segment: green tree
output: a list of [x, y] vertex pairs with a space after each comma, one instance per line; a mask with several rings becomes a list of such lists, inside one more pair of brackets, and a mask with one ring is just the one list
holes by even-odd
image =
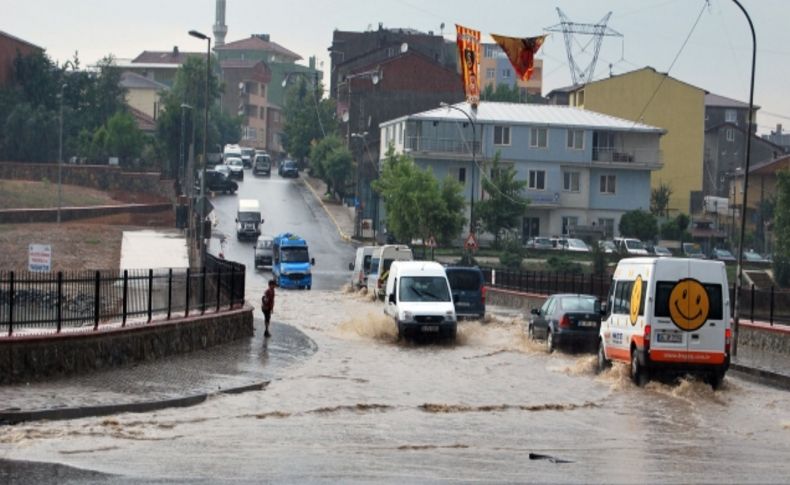
[[495, 87], [490, 83], [485, 85], [481, 94], [481, 100], [486, 101], [538, 104], [546, 104], [547, 100], [539, 95], [527, 93], [525, 98], [522, 94], [521, 89], [517, 84], [512, 87], [505, 83], [500, 83]]
[[618, 227], [620, 232], [623, 237], [628, 237], [637, 238], [643, 241], [650, 241], [654, 239], [658, 232], [657, 220], [653, 214], [638, 209], [627, 212], [622, 216]]
[[476, 216], [480, 219], [484, 230], [494, 235], [494, 247], [499, 247], [501, 239], [504, 233], [519, 227], [523, 216], [529, 204], [529, 200], [521, 194], [528, 183], [524, 180], [516, 180], [516, 169], [511, 166], [504, 167], [500, 163], [500, 155], [498, 151], [494, 158], [492, 168], [493, 178], [484, 177], [482, 183], [484, 189], [488, 195], [486, 199], [478, 203], [476, 207]]
[[681, 213], [674, 218], [667, 221], [661, 224], [659, 233], [662, 239], [670, 240], [685, 241], [691, 240], [691, 236], [687, 229], [689, 225], [690, 221], [689, 217], [686, 215]]
[[331, 194], [331, 190], [329, 186], [330, 182], [326, 170], [326, 161], [331, 153], [343, 146], [343, 142], [336, 134], [332, 134], [313, 144], [310, 151], [311, 167], [311, 174], [316, 177], [324, 181], [327, 185], [327, 192]]
[[333, 100], [321, 99], [323, 88], [321, 82], [312, 89], [301, 75], [296, 82], [286, 91], [284, 111], [284, 147], [291, 156], [301, 161], [309, 154], [314, 141], [337, 132], [337, 123], [335, 119], [335, 105]]
[[447, 243], [458, 235], [465, 221], [463, 217], [463, 199], [460, 192], [460, 185], [447, 182], [440, 184], [431, 172], [418, 168], [412, 159], [406, 155], [396, 155], [391, 146], [387, 153], [380, 178], [372, 183], [374, 190], [380, 194], [387, 212], [387, 228], [398, 240], [407, 241], [418, 238], [424, 241], [433, 236], [443, 243]]
[[109, 119], [107, 123], [106, 151], [109, 155], [118, 157], [122, 166], [127, 166], [141, 155], [145, 143], [145, 139], [143, 133], [138, 128], [132, 116], [124, 112], [118, 112]]
[[58, 117], [56, 113], [48, 110], [44, 105], [34, 106], [26, 102], [15, 105], [5, 119], [0, 135], [0, 152], [5, 160], [44, 162], [57, 160], [58, 132]]
[[785, 170], [777, 173], [776, 196], [774, 210], [774, 227], [775, 245], [773, 259], [773, 265], [774, 275], [778, 284], [784, 287], [790, 286], [790, 171]]
[[347, 195], [349, 185], [353, 175], [353, 158], [351, 153], [346, 146], [340, 146], [329, 152], [323, 164], [327, 184], [341, 199]]
[[671, 196], [673, 191], [670, 185], [661, 181], [659, 186], [651, 190], [651, 198], [650, 209], [651, 213], [659, 217], [664, 216], [668, 216], [668, 208]]

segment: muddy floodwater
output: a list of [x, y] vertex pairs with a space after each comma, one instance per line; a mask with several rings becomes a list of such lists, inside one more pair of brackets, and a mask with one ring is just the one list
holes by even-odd
[[115, 483], [160, 482], [377, 482], [400, 483], [426, 482], [671, 483], [787, 483], [790, 478], [790, 393], [746, 382], [730, 374], [720, 392], [690, 379], [673, 385], [653, 382], [640, 389], [629, 383], [626, 369], [617, 365], [602, 375], [594, 375], [594, 356], [585, 354], [546, 353], [542, 344], [526, 341], [520, 318], [501, 316], [461, 324], [457, 343], [445, 345], [420, 345], [398, 342], [394, 324], [383, 316], [380, 304], [361, 294], [345, 291], [279, 292], [272, 331], [276, 340], [278, 322], [298, 327], [316, 346], [317, 352], [286, 369], [263, 391], [218, 397], [198, 407], [61, 422], [37, 422], [0, 428], [0, 459], [55, 463], [93, 475], [76, 474], [74, 480]]

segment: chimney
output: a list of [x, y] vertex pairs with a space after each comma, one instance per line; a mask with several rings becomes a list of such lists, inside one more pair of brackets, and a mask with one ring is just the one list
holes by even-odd
[[172, 53], [173, 57], [177, 58], [179, 55], [179, 51], [178, 46], [174, 46], [173, 49]]
[[310, 56], [309, 59], [309, 67], [311, 70], [315, 70], [316, 64], [316, 57], [314, 56]]
[[776, 135], [781, 136], [782, 134], [782, 125], [783, 124], [779, 123], [776, 126]]

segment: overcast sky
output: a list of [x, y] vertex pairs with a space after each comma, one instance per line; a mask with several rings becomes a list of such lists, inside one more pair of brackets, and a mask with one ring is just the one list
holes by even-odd
[[[328, 50], [334, 29], [359, 31], [377, 27], [380, 21], [387, 27], [406, 27], [439, 33], [443, 22], [445, 38], [453, 39], [455, 22], [481, 31], [488, 42], [487, 33], [530, 37], [559, 22], [555, 6], [559, 6], [573, 22], [595, 23], [612, 10], [609, 26], [623, 34], [624, 38], [605, 38], [594, 78], [606, 77], [610, 70], [616, 74], [649, 65], [660, 71], [667, 71], [704, 6], [704, 11], [690, 38], [670, 72], [672, 76], [720, 95], [748, 101], [751, 43], [747, 21], [732, 0], [490, 0], [293, 0], [286, 2], [262, 0], [227, 0], [228, 42], [247, 37], [252, 33], [270, 33], [273, 40], [307, 58], [314, 54], [329, 70]], [[84, 66], [110, 53], [119, 58], [131, 58], [144, 50], [168, 50], [177, 45], [182, 50], [203, 50], [206, 44], [186, 35], [191, 28], [210, 34], [215, 12], [215, 0], [32, 0], [22, 1], [0, 0], [0, 29], [45, 48], [51, 57], [62, 62], [78, 51]], [[790, 130], [790, 27], [790, 0], [741, 0], [752, 16], [758, 39], [755, 103], [761, 106], [758, 131], [765, 134], [781, 122]], [[544, 60], [543, 93], [571, 83], [563, 36], [559, 33], [551, 35], [537, 56]], [[580, 36], [574, 50], [577, 54], [590, 38]], [[586, 65], [590, 57], [582, 52], [576, 62]]]

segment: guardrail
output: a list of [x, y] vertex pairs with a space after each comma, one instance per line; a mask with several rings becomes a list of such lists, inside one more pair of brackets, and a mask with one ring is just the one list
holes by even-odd
[[[606, 300], [611, 284], [611, 276], [603, 274], [588, 274], [564, 272], [527, 271], [482, 267], [486, 284], [490, 287], [544, 295], [563, 293], [581, 293], [593, 295], [602, 300]], [[740, 299], [743, 320], [768, 322], [772, 325], [777, 324], [790, 325], [790, 291], [776, 288], [772, 286], [768, 289], [758, 289], [753, 285], [741, 290]], [[734, 286], [729, 286], [731, 309], [734, 302]]]
[[62, 332], [96, 331], [104, 326], [123, 327], [165, 320], [180, 316], [188, 317], [192, 311], [204, 314], [208, 311], [219, 312], [244, 304], [245, 266], [238, 263], [208, 257], [204, 268], [83, 271], [50, 273], [0, 272], [0, 338], [21, 334], [58, 334]]

